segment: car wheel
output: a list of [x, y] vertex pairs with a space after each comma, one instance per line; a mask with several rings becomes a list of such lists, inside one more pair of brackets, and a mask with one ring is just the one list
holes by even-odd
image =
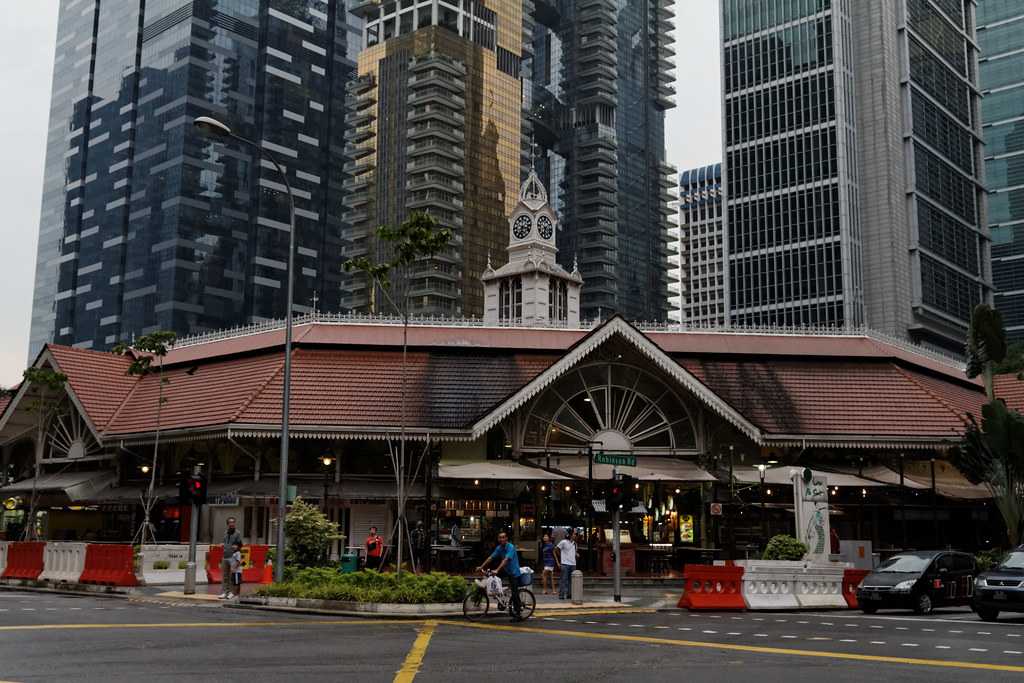
[[878, 610], [878, 606], [865, 604], [861, 606], [862, 613], [870, 615], [875, 614]]
[[920, 593], [914, 601], [914, 613], [925, 615], [931, 613], [933, 609], [933, 605], [930, 596], [926, 593]]
[[977, 611], [978, 616], [983, 620], [989, 622], [993, 622], [998, 620], [999, 610], [991, 608], [978, 608]]

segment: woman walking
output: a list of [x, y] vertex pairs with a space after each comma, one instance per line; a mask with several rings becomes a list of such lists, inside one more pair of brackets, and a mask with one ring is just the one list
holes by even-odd
[[542, 580], [543, 594], [549, 594], [554, 592], [554, 571], [555, 567], [554, 546], [548, 533], [544, 533], [541, 548], [542, 563], [543, 565]]

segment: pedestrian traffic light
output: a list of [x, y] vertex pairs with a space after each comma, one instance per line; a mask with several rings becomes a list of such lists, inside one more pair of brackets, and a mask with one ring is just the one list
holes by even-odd
[[196, 506], [201, 506], [205, 504], [207, 500], [207, 483], [205, 478], [201, 475], [189, 475], [182, 478], [179, 484], [179, 499], [182, 504], [186, 504], [190, 503]]
[[624, 511], [628, 512], [634, 510], [639, 504], [640, 498], [639, 485], [639, 481], [633, 477], [624, 475], [620, 481], [623, 492], [623, 498], [621, 502]]
[[623, 504], [624, 500], [625, 491], [621, 482], [619, 481], [613, 481], [606, 495], [606, 508], [609, 513], [617, 509]]

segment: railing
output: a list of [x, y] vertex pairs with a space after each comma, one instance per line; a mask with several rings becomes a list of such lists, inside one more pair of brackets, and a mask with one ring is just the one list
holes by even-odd
[[[911, 341], [864, 327], [839, 328], [826, 326], [787, 327], [765, 326], [728, 326], [683, 324], [670, 322], [653, 322], [644, 321], [631, 323], [643, 332], [710, 333], [729, 335], [802, 336], [825, 337], [865, 337], [915, 354], [922, 355], [956, 369], [964, 369], [964, 362], [958, 357], [915, 344]], [[400, 325], [404, 322], [400, 316], [357, 313], [335, 313], [317, 312], [292, 316], [294, 326], [309, 324], [353, 324]], [[179, 348], [280, 330], [284, 328], [284, 320], [270, 320], [218, 331], [184, 337], [176, 342], [175, 347]], [[513, 321], [485, 323], [483, 319], [474, 317], [416, 316], [409, 319], [410, 326], [423, 327], [439, 326], [480, 328], [487, 327], [524, 327], [521, 323]], [[564, 321], [545, 324], [531, 324], [530, 328], [593, 330], [604, 321], [593, 319], [584, 321], [571, 328]]]

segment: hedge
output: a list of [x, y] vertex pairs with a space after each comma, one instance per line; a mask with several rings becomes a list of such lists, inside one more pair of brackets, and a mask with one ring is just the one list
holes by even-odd
[[461, 577], [440, 573], [420, 574], [404, 573], [400, 575], [379, 572], [371, 570], [342, 574], [331, 568], [305, 568], [295, 572], [289, 581], [269, 585], [258, 590], [257, 595], [271, 597], [282, 597], [357, 602], [419, 604], [461, 602], [467, 591], [467, 582]]

